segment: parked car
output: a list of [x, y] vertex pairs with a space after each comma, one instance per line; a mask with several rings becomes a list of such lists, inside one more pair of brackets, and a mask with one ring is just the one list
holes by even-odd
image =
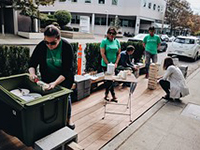
[[199, 38], [190, 36], [191, 37], [183, 36], [178, 36], [172, 43], [170, 47], [168, 49], [168, 56], [176, 55], [179, 56], [183, 56], [191, 58], [195, 61], [197, 60], [200, 54], [200, 40]]
[[161, 40], [164, 41], [168, 42], [169, 40], [169, 36], [167, 34], [164, 34], [160, 35]]
[[175, 36], [171, 36], [170, 38], [169, 36], [169, 42], [173, 42], [175, 40]]
[[[137, 41], [135, 42], [139, 41], [142, 42], [145, 36], [149, 34], [138, 34], [132, 38], [129, 38], [128, 41]], [[161, 46], [159, 50], [158, 48], [158, 52], [165, 52], [166, 51], [168, 46], [166, 42], [167, 41], [162, 41], [161, 39]]]

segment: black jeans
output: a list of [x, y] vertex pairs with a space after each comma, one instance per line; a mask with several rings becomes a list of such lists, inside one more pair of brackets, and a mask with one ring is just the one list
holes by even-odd
[[170, 90], [169, 92], [170, 88], [170, 82], [165, 80], [160, 80], [159, 83], [164, 91], [166, 92], [167, 96], [171, 95], [170, 94]]
[[[105, 95], [108, 95], [110, 90], [112, 97], [116, 96], [115, 95], [114, 88], [114, 82], [112, 81], [105, 81], [104, 83], [106, 88], [105, 93]], [[104, 72], [108, 71], [107, 70], [107, 67], [102, 67]]]

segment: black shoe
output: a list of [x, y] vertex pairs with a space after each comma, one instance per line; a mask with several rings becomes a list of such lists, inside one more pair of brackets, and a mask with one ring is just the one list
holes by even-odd
[[112, 101], [110, 102], [114, 102], [117, 103], [118, 101], [118, 100], [114, 98], [110, 100]]
[[108, 96], [106, 96], [103, 98], [107, 101], [109, 101], [109, 100]]
[[167, 95], [163, 97], [162, 98], [169, 101], [173, 101], [173, 99], [171, 98]]
[[180, 103], [182, 102], [181, 99], [177, 98], [178, 99], [173, 99], [177, 102], [181, 102]]
[[68, 127], [73, 130], [75, 129], [75, 124], [69, 125], [71, 124], [67, 124]]

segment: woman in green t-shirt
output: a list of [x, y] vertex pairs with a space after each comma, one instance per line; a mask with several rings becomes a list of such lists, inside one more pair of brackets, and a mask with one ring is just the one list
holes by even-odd
[[[101, 63], [102, 67], [105, 73], [106, 70], [107, 72], [107, 64], [112, 63], [116, 66], [114, 67], [117, 68], [118, 63], [120, 59], [120, 55], [121, 49], [120, 42], [115, 38], [117, 33], [116, 29], [114, 27], [110, 27], [107, 32], [107, 38], [103, 39], [100, 46], [100, 50], [102, 58]], [[113, 83], [112, 81], [107, 81], [105, 82], [106, 86], [105, 96], [104, 99], [108, 101], [109, 101], [108, 95], [110, 90], [112, 97], [111, 101], [117, 102], [117, 99], [115, 95]]]

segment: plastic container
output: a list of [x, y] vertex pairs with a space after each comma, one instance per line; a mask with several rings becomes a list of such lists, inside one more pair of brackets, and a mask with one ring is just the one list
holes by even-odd
[[115, 64], [109, 63], [107, 66], [107, 74], [114, 75], [115, 71]]
[[[63, 127], [66, 125], [67, 107], [68, 96], [71, 91], [65, 88], [58, 86], [51, 90], [47, 91], [43, 91], [41, 86], [37, 85], [37, 84], [30, 81], [27, 73], [18, 75], [0, 78], [0, 129], [2, 129], [9, 134], [18, 137], [22, 142], [28, 146], [32, 146], [36, 140], [38, 140]], [[40, 93], [43, 96], [32, 101], [27, 102], [10, 92], [8, 92], [12, 90], [18, 88], [23, 88], [28, 89], [32, 92]]]

